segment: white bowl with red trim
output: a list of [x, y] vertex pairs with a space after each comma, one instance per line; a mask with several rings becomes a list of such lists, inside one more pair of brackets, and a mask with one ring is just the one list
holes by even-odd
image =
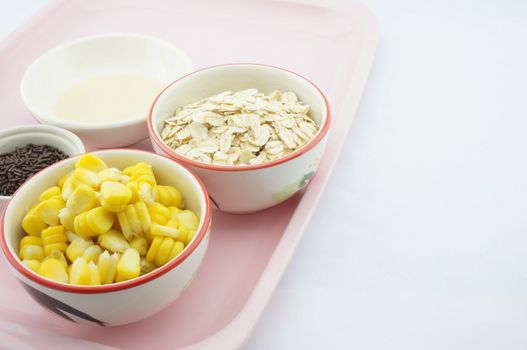
[[78, 157], [69, 158], [53, 165], [36, 174], [17, 190], [5, 208], [0, 225], [0, 243], [10, 269], [33, 298], [46, 308], [74, 322], [107, 326], [120, 325], [137, 321], [154, 314], [163, 309], [179, 297], [182, 292], [189, 286], [196, 274], [206, 252], [210, 234], [211, 208], [206, 189], [197, 176], [183, 166], [172, 160], [150, 152], [123, 149], [93, 152], [110, 166], [121, 168], [143, 161], [152, 164], [158, 183], [177, 186], [183, 197], [186, 207], [198, 213], [200, 222], [196, 235], [179, 256], [156, 270], [134, 279], [123, 282], [98, 286], [84, 286], [65, 284], [46, 279], [25, 267], [18, 257], [19, 241], [24, 234], [21, 228], [21, 222], [28, 208], [37, 200], [40, 193], [49, 187], [54, 186], [59, 178], [73, 169]]
[[[306, 186], [316, 171], [327, 141], [327, 133], [330, 123], [330, 109], [326, 98], [317, 86], [303, 77], [287, 70], [271, 66], [256, 64], [228, 64], [199, 70], [178, 79], [163, 90], [154, 102], [150, 111], [148, 122], [150, 136], [153, 147], [157, 153], [168, 156], [181, 162], [188, 166], [198, 174], [206, 186], [214, 205], [222, 211], [230, 213], [251, 213], [271, 207], [289, 198]], [[255, 165], [227, 166], [206, 164], [186, 158], [174, 152], [161, 138], [164, 120], [173, 115], [177, 107], [191, 103], [227, 90], [237, 91], [254, 87], [267, 94], [274, 90], [293, 91], [305, 103], [310, 106], [310, 115], [319, 126], [318, 134], [303, 147], [282, 158], [266, 163]]]

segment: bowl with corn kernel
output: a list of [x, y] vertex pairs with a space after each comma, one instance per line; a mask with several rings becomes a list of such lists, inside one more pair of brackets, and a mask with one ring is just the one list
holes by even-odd
[[202, 178], [210, 194], [212, 202], [219, 210], [230, 213], [250, 213], [265, 209], [280, 203], [302, 190], [310, 181], [317, 170], [319, 162], [325, 148], [330, 121], [329, 105], [324, 95], [316, 85], [299, 75], [284, 69], [260, 64], [228, 64], [198, 70], [175, 81], [164, 90], [153, 103], [148, 120], [149, 133], [154, 150], [158, 153], [175, 159], [188, 166]]
[[207, 249], [210, 232], [211, 212], [207, 191], [197, 176], [177, 162], [150, 152], [123, 149], [102, 151], [66, 159], [47, 168], [36, 174], [17, 190], [6, 207], [2, 216], [0, 242], [11, 269], [30, 295], [44, 307], [65, 318], [75, 322], [111, 326], [134, 322], [158, 312], [176, 299], [190, 285], [198, 270]]

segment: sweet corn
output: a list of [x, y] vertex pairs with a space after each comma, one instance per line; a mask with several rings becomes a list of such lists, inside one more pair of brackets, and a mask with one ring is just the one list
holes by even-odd
[[97, 265], [92, 261], [91, 260], [88, 264], [91, 276], [90, 277], [90, 285], [101, 285], [101, 281], [99, 271]]
[[141, 269], [141, 275], [146, 274], [150, 272], [155, 270], [157, 267], [155, 264], [149, 261], [144, 257], [141, 257], [140, 261]]
[[102, 248], [97, 245], [92, 245], [87, 248], [86, 249], [82, 255], [82, 257], [86, 262], [97, 261], [99, 256], [102, 252]]
[[75, 233], [87, 238], [106, 232], [112, 227], [114, 220], [113, 214], [105, 209], [101, 207], [97, 207], [85, 212], [80, 214], [75, 217], [74, 222]]
[[73, 232], [69, 231], [66, 232], [67, 241], [70, 243], [74, 241], [74, 240], [78, 238], [83, 238]]
[[44, 257], [44, 251], [42, 246], [40, 245], [30, 244], [26, 244], [20, 248], [19, 255], [20, 259], [23, 260], [25, 259], [30, 260], [36, 260], [41, 261]]
[[180, 235], [179, 230], [176, 228], [168, 226], [161, 225], [154, 223], [153, 223], [151, 227], [151, 234], [154, 236], [158, 236], [169, 237], [177, 240]]
[[74, 261], [78, 258], [82, 256], [87, 248], [93, 245], [93, 241], [90, 240], [86, 240], [82, 238], [77, 238], [70, 243], [66, 249], [66, 256], [68, 257], [69, 261]]
[[130, 176], [132, 181], [142, 182], [146, 182], [152, 186], [156, 186], [156, 180], [152, 170], [152, 167], [148, 164], [142, 162], [135, 165], [128, 167], [123, 170], [123, 174]]
[[41, 231], [48, 227], [48, 223], [47, 225], [42, 218], [35, 213], [35, 209], [31, 209], [24, 217], [22, 222], [22, 226], [24, 230], [28, 235], [40, 237]]
[[44, 254], [49, 255], [53, 250], [57, 250], [63, 252], [67, 249], [67, 239], [64, 228], [61, 224], [57, 226], [53, 226], [49, 227], [42, 231], [42, 240], [44, 248]]
[[126, 208], [126, 204], [116, 205], [114, 205], [107, 203], [101, 195], [99, 195], [99, 200], [101, 204], [102, 207], [108, 211], [115, 213], [118, 213], [124, 211]]
[[61, 193], [62, 193], [62, 189], [66, 181], [70, 176], [72, 172], [72, 171], [60, 177], [57, 183], [57, 186], [61, 189]]
[[68, 283], [69, 277], [68, 279], [68, 274], [66, 268], [61, 261], [51, 258], [42, 262], [39, 267], [38, 272], [42, 276], [55, 281], [63, 283]]
[[39, 202], [58, 196], [61, 196], [61, 191], [59, 187], [57, 186], [55, 186], [48, 189], [41, 194], [39, 198]]
[[148, 247], [148, 243], [146, 239], [143, 237], [135, 237], [130, 243], [130, 247], [135, 249], [139, 252], [140, 256], [145, 256], [147, 252]]
[[81, 184], [85, 184], [96, 190], [99, 188], [100, 183], [100, 179], [96, 173], [92, 171], [85, 168], [76, 168], [70, 177], [69, 180], [74, 189]]
[[181, 194], [175, 187], [171, 186], [166, 186], [158, 185], [154, 187], [154, 200], [162, 204], [167, 207], [174, 206], [178, 208], [183, 208], [183, 203]]
[[100, 280], [102, 284], [109, 284], [114, 282], [117, 271], [117, 265], [119, 261], [119, 254], [115, 253], [111, 255], [109, 253], [106, 249], [101, 255], [99, 255], [97, 266], [99, 271]]
[[71, 266], [69, 276], [69, 280], [71, 284], [82, 285], [90, 285], [92, 277], [92, 272], [87, 262], [82, 258], [76, 258]]
[[61, 225], [62, 225], [69, 231], [73, 231], [75, 230], [74, 225], [74, 221], [76, 214], [74, 214], [71, 210], [66, 207], [61, 209], [58, 214], [59, 220]]
[[108, 181], [101, 184], [101, 197], [104, 202], [111, 205], [125, 205], [131, 200], [132, 196], [132, 191], [126, 186], [121, 183], [117, 182], [112, 182]]
[[62, 198], [66, 201], [71, 195], [73, 192], [75, 188], [72, 183], [71, 180], [71, 175], [69, 175], [65, 180], [61, 188], [61, 194]]
[[142, 200], [134, 204], [129, 204], [123, 212], [117, 213], [117, 218], [122, 232], [127, 240], [130, 241], [135, 237], [140, 237], [149, 230], [151, 223], [150, 219], [150, 215], [146, 206]]
[[123, 254], [119, 260], [117, 267], [117, 274], [115, 280], [117, 282], [125, 281], [139, 276], [141, 271], [140, 260], [140, 256], [136, 249], [128, 248]]
[[170, 206], [168, 209], [170, 210], [170, 220], [174, 220], [177, 221], [179, 214], [182, 210], [174, 206]]
[[61, 198], [53, 197], [53, 198], [45, 200], [41, 202], [35, 207], [34, 212], [37, 216], [41, 218], [47, 225], [52, 226], [58, 225], [59, 221], [58, 214], [61, 209], [65, 207], [65, 201]]
[[93, 208], [97, 205], [97, 201], [96, 194], [93, 188], [85, 184], [81, 184], [75, 188], [67, 200], [66, 207], [71, 213], [76, 215], [83, 212], [87, 211]]
[[192, 230], [196, 230], [197, 229], [199, 224], [199, 220], [198, 218], [192, 211], [188, 210], [184, 210], [178, 214], [178, 220], [179, 226], [182, 226]]
[[128, 242], [122, 233], [115, 230], [110, 230], [107, 232], [99, 235], [98, 240], [99, 245], [104, 248], [111, 252], [119, 252], [119, 253], [123, 252], [130, 247]]
[[42, 245], [42, 239], [41, 237], [33, 236], [25, 236], [21, 239], [20, 244], [20, 246], [21, 248], [26, 245]]
[[169, 209], [163, 205], [159, 203], [153, 203], [148, 209], [151, 220], [153, 223], [157, 223], [163, 225], [170, 219], [171, 215], [171, 213]]
[[38, 273], [39, 267], [40, 269], [41, 262], [37, 260], [27, 259], [26, 259], [21, 262], [26, 266], [26, 267], [35, 272]]
[[119, 169], [115, 168], [108, 168], [103, 170], [102, 170], [97, 173], [102, 183], [109, 181], [114, 182], [121, 182], [123, 177], [122, 173]]
[[196, 230], [189, 230], [186, 236], [186, 241], [184, 242], [185, 244], [186, 245], [190, 243], [194, 237], [196, 233]]
[[83, 168], [91, 171], [96, 173], [101, 171], [107, 168], [107, 166], [105, 162], [98, 157], [92, 154], [83, 154], [77, 161], [75, 165], [75, 169], [82, 168]]
[[147, 261], [155, 263], [158, 266], [162, 266], [173, 258], [177, 256], [184, 248], [184, 244], [169, 237], [162, 237], [158, 236], [154, 238], [147, 254], [146, 259]]
[[49, 259], [55, 259], [61, 262], [64, 266], [66, 268], [68, 267], [68, 263], [65, 257], [64, 253], [58, 250], [53, 250], [49, 255], [45, 257], [42, 261], [43, 262]]

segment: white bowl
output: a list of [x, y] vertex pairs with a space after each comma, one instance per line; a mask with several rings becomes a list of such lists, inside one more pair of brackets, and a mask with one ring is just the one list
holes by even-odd
[[[164, 90], [155, 101], [150, 112], [148, 123], [151, 141], [155, 151], [173, 158], [187, 165], [203, 179], [213, 202], [221, 211], [232, 213], [250, 213], [271, 207], [289, 198], [307, 185], [318, 168], [318, 164], [324, 150], [330, 121], [329, 105], [323, 93], [310, 81], [292, 72], [275, 67], [256, 64], [231, 64], [212, 67], [194, 72], [175, 81]], [[283, 91], [294, 91], [300, 99], [311, 107], [309, 115], [318, 123], [319, 129], [315, 137], [303, 147], [282, 158], [264, 164], [236, 166], [211, 165], [191, 160], [177, 154], [163, 142], [160, 134], [163, 128], [164, 120], [172, 115], [178, 106], [185, 105], [227, 90], [236, 91], [254, 87], [267, 94], [277, 89]]]
[[[13, 151], [18, 147], [22, 147], [31, 143], [37, 145], [47, 145], [52, 146], [60, 150], [70, 157], [84, 153], [85, 149], [81, 140], [74, 134], [67, 130], [52, 126], [44, 125], [28, 125], [15, 127], [0, 131], [0, 154], [8, 153]], [[0, 212], [11, 196], [0, 196]]]
[[60, 283], [44, 278], [25, 267], [18, 257], [19, 240], [24, 234], [21, 228], [21, 222], [28, 208], [37, 200], [40, 193], [55, 184], [58, 179], [73, 169], [78, 157], [67, 159], [45, 169], [33, 177], [19, 188], [5, 208], [1, 223], [0, 243], [11, 270], [34, 299], [49, 310], [75, 322], [108, 326], [130, 323], [147, 317], [161, 310], [178, 298], [181, 293], [188, 287], [196, 274], [206, 251], [210, 234], [211, 210], [206, 190], [200, 180], [185, 167], [172, 160], [150, 152], [123, 149], [93, 152], [110, 166], [120, 168], [140, 162], [146, 162], [152, 165], [159, 183], [177, 186], [181, 193], [186, 207], [198, 213], [200, 223], [193, 239], [176, 258], [148, 274], [123, 282], [97, 286], [83, 286]]
[[147, 36], [131, 34], [108, 34], [83, 38], [63, 44], [52, 49], [40, 57], [29, 66], [23, 76], [21, 83], [21, 94], [23, 102], [32, 114], [42, 123], [63, 127], [76, 133], [88, 144], [101, 148], [120, 147], [130, 145], [148, 137], [146, 122], [147, 114], [135, 118], [99, 123], [86, 123], [64, 119], [56, 115], [54, 108], [58, 98], [69, 88], [86, 79], [98, 76], [112, 74], [135, 74], [155, 79], [166, 84], [193, 70], [190, 59], [182, 50], [163, 40]]

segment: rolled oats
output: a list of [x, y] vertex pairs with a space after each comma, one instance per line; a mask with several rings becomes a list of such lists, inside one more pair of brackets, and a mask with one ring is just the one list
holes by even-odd
[[178, 154], [193, 160], [209, 164], [234, 165], [260, 164], [281, 158], [302, 147], [317, 134], [318, 126], [308, 115], [310, 108], [300, 101], [295, 93], [274, 91], [267, 96], [256, 89], [247, 89], [238, 92], [226, 91], [176, 109], [174, 116], [165, 120], [161, 136], [165, 143]]

